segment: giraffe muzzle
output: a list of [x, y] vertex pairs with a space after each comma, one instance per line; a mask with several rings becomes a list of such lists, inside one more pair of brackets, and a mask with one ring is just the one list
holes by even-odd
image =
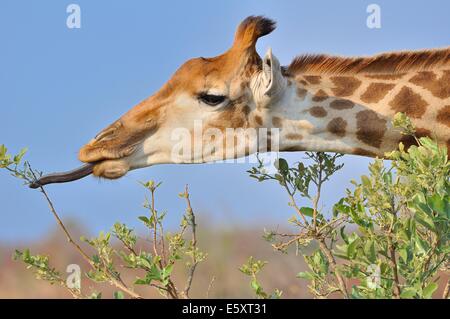
[[43, 186], [48, 184], [57, 183], [62, 183], [74, 181], [80, 179], [89, 175], [93, 173], [93, 168], [94, 170], [95, 163], [89, 163], [70, 171], [64, 172], [60, 172], [44, 175], [38, 179], [28, 185], [30, 188], [35, 189]]

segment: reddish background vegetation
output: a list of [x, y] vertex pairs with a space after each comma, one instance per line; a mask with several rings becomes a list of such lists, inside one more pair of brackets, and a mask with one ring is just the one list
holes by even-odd
[[[268, 243], [262, 239], [263, 229], [223, 229], [216, 227], [205, 227], [199, 217], [200, 224], [198, 228], [199, 244], [200, 249], [208, 254], [207, 259], [198, 266], [191, 290], [191, 298], [205, 298], [214, 275], [214, 280], [209, 290], [209, 298], [236, 298], [255, 297], [249, 285], [249, 279], [237, 269], [251, 256], [269, 262], [261, 273], [260, 280], [266, 290], [270, 292], [277, 288], [283, 291], [283, 298], [306, 298], [311, 297], [306, 286], [306, 281], [295, 278], [296, 273], [306, 269], [301, 255], [296, 256], [294, 251], [287, 255], [274, 251]], [[48, 283], [34, 278], [34, 274], [21, 262], [13, 261], [11, 257], [15, 249], [30, 248], [32, 254], [41, 254], [50, 256], [51, 265], [56, 268], [66, 277], [65, 270], [68, 264], [79, 264], [84, 271], [89, 269], [87, 265], [67, 241], [59, 228], [55, 229], [44, 238], [37, 242], [21, 243], [16, 246], [0, 246], [0, 298], [71, 298], [71, 296], [63, 287], [53, 286]], [[89, 294], [95, 291], [103, 291], [103, 298], [111, 298], [115, 289], [108, 284], [97, 284], [84, 277], [81, 282], [83, 294]], [[137, 285], [136, 289], [143, 297], [156, 298], [161, 297], [155, 289]], [[174, 281], [183, 287], [186, 279], [185, 271], [179, 267], [174, 269]], [[127, 283], [132, 282], [139, 273], [122, 269], [123, 277]], [[83, 232], [80, 227], [69, 223], [68, 227], [77, 239]], [[150, 248], [150, 243], [143, 240], [138, 244]]]

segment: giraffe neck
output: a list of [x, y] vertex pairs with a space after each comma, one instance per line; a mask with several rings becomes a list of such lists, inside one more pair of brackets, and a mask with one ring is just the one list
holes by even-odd
[[430, 71], [417, 71], [398, 74], [316, 75], [298, 75], [288, 78], [288, 84], [285, 93], [271, 111], [269, 126], [280, 128], [280, 150], [285, 151], [326, 151], [369, 156], [383, 156], [385, 152], [396, 149], [400, 140], [408, 147], [414, 143], [414, 139], [404, 137], [391, 124], [394, 115], [398, 112], [405, 112], [417, 127], [418, 136], [430, 135], [437, 138], [439, 142], [450, 148], [450, 70], [434, 70]]

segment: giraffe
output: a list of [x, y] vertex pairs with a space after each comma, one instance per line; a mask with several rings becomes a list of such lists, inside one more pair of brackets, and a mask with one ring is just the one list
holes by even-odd
[[[450, 48], [386, 53], [368, 57], [341, 57], [325, 55], [303, 55], [296, 58], [286, 67], [282, 67], [270, 48], [262, 59], [254, 48], [258, 39], [275, 30], [275, 22], [262, 16], [249, 16], [238, 27], [231, 48], [221, 55], [211, 58], [200, 57], [189, 60], [181, 66], [160, 90], [131, 109], [115, 122], [102, 131], [79, 151], [79, 159], [88, 165], [61, 178], [67, 180], [76, 179], [92, 173], [96, 176], [111, 179], [119, 178], [130, 170], [163, 163], [195, 163], [242, 156], [261, 151], [260, 143], [225, 143], [225, 138], [235, 140], [243, 134], [239, 129], [277, 129], [278, 151], [312, 151], [335, 152], [373, 157], [383, 157], [385, 152], [395, 150], [401, 140], [407, 148], [414, 143], [414, 139], [406, 138], [392, 126], [391, 121], [396, 112], [403, 112], [411, 118], [419, 136], [433, 136], [450, 150]], [[223, 133], [220, 138], [193, 133], [190, 143], [201, 142], [208, 146], [214, 141], [214, 148], [206, 151], [207, 147], [189, 152], [189, 156], [175, 161], [173, 154], [173, 131], [180, 128], [192, 133], [195, 129], [195, 121], [202, 121], [202, 131], [209, 129], [219, 133], [231, 128], [236, 129], [231, 136]], [[266, 136], [265, 146], [272, 144], [270, 131]], [[242, 138], [248, 142], [248, 135]]]

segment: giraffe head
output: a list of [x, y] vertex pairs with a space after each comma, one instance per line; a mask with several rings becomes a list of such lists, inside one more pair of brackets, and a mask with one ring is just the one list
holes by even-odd
[[[130, 110], [115, 122], [101, 132], [80, 150], [79, 159], [83, 162], [94, 164], [94, 175], [111, 179], [121, 177], [131, 169], [164, 163], [194, 163], [242, 156], [256, 151], [256, 145], [247, 145], [238, 149], [235, 143], [224, 143], [226, 128], [240, 129], [255, 128], [263, 124], [249, 114], [257, 110], [261, 111], [278, 96], [286, 84], [279, 63], [269, 50], [264, 59], [260, 58], [255, 47], [258, 38], [268, 34], [274, 30], [276, 24], [271, 20], [258, 16], [250, 16], [238, 26], [232, 47], [223, 54], [212, 58], [195, 58], [187, 61], [176, 71], [172, 77], [159, 91]], [[192, 148], [187, 157], [179, 156], [174, 150], [179, 143], [182, 132], [189, 133]], [[201, 148], [196, 151], [193, 143], [208, 144], [215, 139], [214, 147], [222, 150]], [[196, 134], [196, 125], [201, 125], [201, 131], [209, 129], [212, 134]], [[178, 140], [174, 133], [179, 132]], [[225, 149], [232, 147], [232, 152]], [[233, 135], [233, 140], [239, 137]]]

